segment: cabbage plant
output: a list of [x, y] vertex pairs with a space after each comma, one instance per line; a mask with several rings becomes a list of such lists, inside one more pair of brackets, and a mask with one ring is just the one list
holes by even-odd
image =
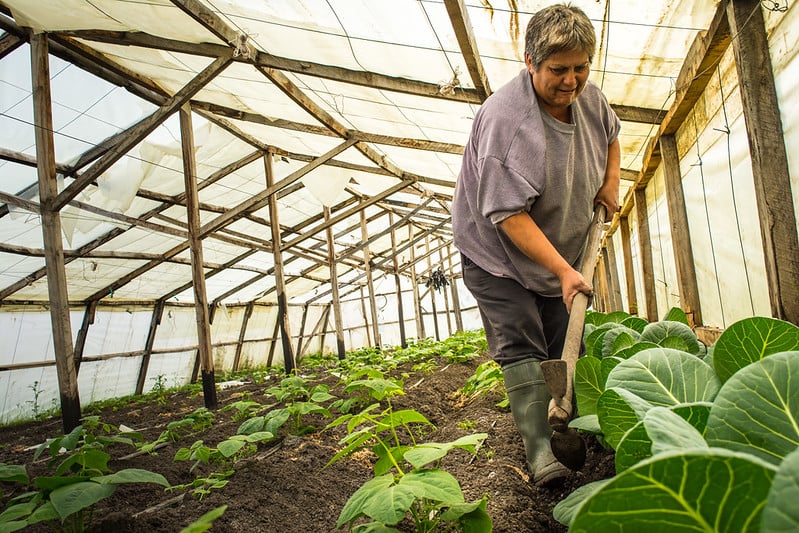
[[574, 383], [580, 417], [571, 422], [574, 427], [596, 433], [615, 450], [616, 476], [581, 487], [557, 505], [553, 514], [573, 532], [657, 531], [799, 532], [799, 399], [799, 329], [794, 324], [766, 317], [749, 317], [728, 327], [710, 348], [701, 344], [678, 312], [673, 310], [668, 320], [646, 325], [628, 320], [621, 314], [591, 316], [585, 337], [588, 354], [577, 362]]

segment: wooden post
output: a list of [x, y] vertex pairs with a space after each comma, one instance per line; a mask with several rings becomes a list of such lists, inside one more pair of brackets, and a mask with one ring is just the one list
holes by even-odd
[[[285, 369], [287, 374], [293, 372], [295, 365], [295, 359], [291, 342], [290, 327], [285, 289], [284, 269], [282, 255], [282, 243], [279, 222], [276, 191], [268, 196], [269, 218], [272, 242], [274, 265], [275, 288], [278, 306], [278, 313], [277, 320], [280, 327]], [[275, 185], [273, 165], [273, 154], [269, 152], [264, 155], [264, 161], [267, 189]]]
[[[336, 333], [338, 359], [344, 359], [346, 354], [343, 332], [343, 323], [341, 311], [337, 272], [336, 256], [335, 252], [332, 225], [327, 225], [325, 230], [326, 234], [328, 253], [328, 261], [330, 272], [330, 278], [334, 316], [334, 321]], [[323, 206], [325, 221], [328, 222], [331, 215], [329, 207]]]
[[631, 233], [629, 223], [629, 219], [626, 215], [620, 218], [620, 226], [622, 241], [623, 252], [625, 271], [625, 277], [627, 292], [628, 312], [632, 315], [638, 315], [638, 308], [632, 252], [631, 241]]
[[193, 132], [190, 104], [184, 104], [179, 112], [182, 141], [184, 178], [191, 258], [195, 313], [198, 337], [198, 353], [200, 362], [205, 408], [216, 409], [217, 401], [210, 327], [210, 317], [203, 265], [203, 257], [202, 240], [199, 235], [200, 231], [199, 201], [197, 187], [197, 178]]
[[65, 268], [60, 215], [53, 205], [58, 193], [56, 174], [51, 101], [48, 36], [44, 33], [33, 33], [30, 39], [35, 138], [42, 227], [48, 285], [49, 306], [62, 413], [63, 432], [68, 433], [80, 424], [81, 411], [74, 354]]
[[[438, 341], [442, 340], [441, 339], [438, 320], [436, 299], [435, 295], [435, 291], [431, 285], [429, 292], [431, 297], [432, 314], [434, 326], [435, 338]], [[432, 274], [432, 264], [430, 258], [430, 243], [429, 236], [425, 235], [425, 245], [427, 272]]]
[[414, 241], [413, 226], [408, 223], [409, 234], [411, 269], [412, 289], [416, 319], [417, 339], [420, 340], [424, 339], [426, 335], [425, 330], [424, 319], [422, 311], [421, 300], [419, 293], [419, 285], [417, 277], [415, 251], [416, 246]]
[[[452, 320], [449, 303], [449, 294], [450, 292], [445, 289], [447, 288], [442, 288], [442, 293], [444, 298], [445, 312], [446, 319], [447, 325], [448, 337], [452, 335], [453, 331], [452, 326]], [[444, 263], [443, 248], [439, 248], [438, 252], [439, 260], [439, 264], [443, 267]]]
[[702, 326], [701, 307], [689, 226], [679, 165], [679, 157], [676, 140], [673, 135], [662, 135], [659, 140], [661, 151], [671, 232], [672, 244], [676, 267], [681, 304], [692, 326]]
[[645, 189], [636, 189], [634, 193], [638, 226], [638, 237], [640, 249], [642, 277], [644, 288], [646, 307], [646, 319], [650, 322], [654, 322], [658, 320], [658, 314], [653, 273], [653, 266], [648, 215], [646, 201], [646, 193]]
[[612, 311], [622, 310], [620, 282], [614, 246], [612, 237], [610, 235], [605, 242], [604, 256], [606, 271], [608, 276], [609, 306]]
[[463, 323], [456, 278], [454, 274], [451, 246], [447, 248], [450, 253], [448, 254], [449, 272], [452, 273], [450, 287], [452, 296], [454, 313], [456, 326], [456, 331], [459, 332], [463, 331]]
[[396, 232], [393, 226], [393, 213], [389, 213], [389, 223], [392, 228], [391, 233], [391, 240], [393, 267], [393, 272], [396, 290], [397, 305], [398, 313], [398, 322], [400, 331], [401, 345], [403, 348], [407, 347], [407, 341], [405, 329], [403, 304], [397, 253], [396, 236]]
[[761, 3], [757, 0], [731, 0], [727, 5], [727, 15], [732, 34], [737, 37], [732, 40], [750, 152], [764, 253], [772, 316], [799, 325], [799, 239], [783, 130], [774, 82], [773, 71]]
[[159, 299], [154, 306], [143, 355], [139, 370], [135, 392], [138, 395], [143, 394], [148, 370], [158, 326], [161, 322], [165, 305], [165, 301]]
[[81, 327], [76, 338], [74, 350], [74, 357], [76, 373], [79, 373], [80, 366], [90, 325], [94, 323], [97, 305], [97, 300], [91, 300], [87, 305]]
[[300, 356], [302, 352], [302, 345], [309, 307], [309, 303], [305, 303], [303, 307], [303, 313], [301, 321], [300, 330], [298, 335], [296, 351], [294, 352], [297, 354], [296, 359], [296, 363], [299, 364]]
[[[378, 316], [374, 288], [373, 275], [371, 265], [371, 253], [367, 244], [363, 249], [364, 259], [364, 267], [366, 275], [371, 314], [374, 343], [374, 347], [380, 347], [382, 344], [380, 337]], [[367, 228], [365, 209], [360, 211], [360, 220], [362, 239], [365, 243], [369, 238]]]
[[250, 301], [246, 306], [240, 330], [234, 358], [232, 371], [236, 372], [239, 368], [242, 350], [248, 323], [254, 311], [254, 302]]
[[370, 329], [366, 306], [366, 296], [363, 284], [359, 288], [361, 308], [362, 314], [364, 321], [364, 328], [366, 336], [367, 346], [374, 346], [377, 344], [372, 342], [372, 335]]

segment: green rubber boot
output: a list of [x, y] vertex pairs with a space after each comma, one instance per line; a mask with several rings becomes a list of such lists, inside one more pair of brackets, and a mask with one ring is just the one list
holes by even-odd
[[552, 430], [547, 421], [548, 408], [550, 396], [544, 380], [539, 361], [535, 359], [526, 359], [503, 366], [502, 370], [513, 417], [524, 443], [527, 464], [535, 484], [542, 486], [550, 485], [565, 478], [570, 471], [556, 459], [552, 453], [550, 443]]

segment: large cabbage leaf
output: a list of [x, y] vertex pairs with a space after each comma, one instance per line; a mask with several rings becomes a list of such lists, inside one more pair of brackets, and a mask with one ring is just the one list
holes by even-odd
[[799, 350], [771, 355], [740, 370], [723, 385], [713, 404], [707, 424], [706, 439], [710, 445], [750, 453], [776, 465], [799, 446], [799, 356]]
[[643, 418], [652, 405], [624, 388], [608, 388], [601, 394], [597, 404], [597, 413], [602, 431], [608, 444], [615, 449], [619, 444], [626, 433]]
[[602, 486], [581, 505], [569, 529], [570, 533], [597, 532], [667, 531], [672, 532], [759, 532], [764, 502], [776, 473], [777, 468], [753, 456], [716, 448], [669, 452], [660, 454], [642, 462], [620, 474]]
[[769, 355], [786, 351], [799, 350], [799, 328], [791, 323], [776, 319], [763, 317], [752, 317], [735, 322], [723, 332], [714, 345], [712, 361], [717, 374], [722, 381], [726, 381], [739, 370], [752, 363], [760, 360]]
[[712, 368], [700, 359], [682, 351], [665, 348], [652, 348], [640, 352], [629, 359], [623, 361], [612, 370], [606, 381], [606, 388], [616, 387], [623, 388], [654, 405], [667, 406], [702, 401], [712, 401], [721, 385]]
[[794, 533], [799, 531], [799, 486], [799, 448], [789, 454], [780, 465], [768, 496], [762, 519], [762, 533]]
[[649, 324], [640, 335], [639, 342], [651, 342], [663, 347], [675, 349], [683, 351], [699, 356], [703, 356], [706, 350], [703, 344], [699, 342], [696, 336], [689, 326], [681, 322], [667, 320]]

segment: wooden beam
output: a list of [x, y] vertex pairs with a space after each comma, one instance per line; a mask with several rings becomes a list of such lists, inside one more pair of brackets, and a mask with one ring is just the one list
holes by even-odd
[[195, 315], [198, 339], [198, 354], [200, 363], [205, 407], [212, 410], [218, 407], [211, 336], [209, 310], [203, 265], [203, 254], [202, 239], [200, 235], [200, 220], [198, 203], [197, 176], [195, 157], [195, 147], [190, 105], [186, 102], [180, 109], [179, 114], [182, 144], [182, 154], [186, 197], [189, 240], [191, 255]]
[[646, 191], [638, 188], [635, 192], [635, 200], [641, 267], [645, 298], [646, 310], [646, 319], [650, 322], [654, 322], [658, 320], [658, 313], [654, 282], [652, 253], [651, 244], [651, 236], [649, 226], [649, 220], [646, 199]]
[[368, 230], [365, 209], [360, 211], [360, 217], [361, 235], [363, 243], [363, 267], [366, 277], [369, 305], [373, 331], [374, 345], [376, 347], [382, 346], [380, 336], [378, 315], [375, 294], [375, 290], [373, 277], [369, 244], [370, 240]]
[[631, 243], [631, 234], [628, 215], [620, 218], [620, 225], [625, 271], [625, 278], [627, 293], [628, 312], [632, 315], [638, 315], [638, 310], [636, 288]]
[[354, 207], [337, 214], [311, 230], [282, 245], [284, 250], [288, 250], [297, 244], [317, 234], [331, 225], [335, 224], [357, 213], [361, 210], [380, 201], [387, 196], [405, 188], [413, 182], [410, 180], [404, 180], [377, 195], [359, 203]]
[[66, 277], [63, 252], [61, 223], [58, 211], [53, 205], [57, 194], [57, 186], [53, 132], [48, 43], [46, 33], [32, 35], [30, 43], [33, 103], [38, 181], [42, 208], [41, 225], [43, 236], [52, 334], [61, 404], [63, 429], [66, 435], [80, 424], [81, 410], [74, 353]]
[[79, 373], [80, 366], [82, 359], [89, 328], [94, 323], [97, 304], [96, 302], [89, 302], [84, 312], [84, 317], [75, 342], [74, 355], [76, 374]]
[[[397, 254], [396, 235], [396, 230], [392, 228], [391, 233], [391, 254], [393, 262], [393, 273], [396, 293], [399, 329], [400, 331], [401, 347], [407, 347], [407, 341], [404, 320], [404, 308], [402, 300], [401, 281], [399, 274]], [[393, 214], [389, 212], [389, 225], [393, 228]]]
[[158, 300], [154, 306], [144, 350], [137, 377], [137, 381], [135, 391], [136, 396], [144, 393], [144, 388], [155, 341], [157, 329], [161, 322], [165, 306], [165, 300]]
[[228, 66], [232, 60], [230, 54], [216, 59], [185, 86], [169, 99], [156, 111], [127, 130], [126, 135], [120, 138], [120, 141], [101, 157], [59, 194], [53, 207], [59, 210], [102, 174], [153, 131], [173, 113], [188, 101], [191, 97]]
[[672, 245], [679, 287], [679, 291], [682, 308], [688, 317], [692, 327], [703, 325], [699, 293], [689, 223], [686, 208], [682, 180], [677, 142], [673, 135], [662, 135], [660, 139], [667, 201], [670, 223]]
[[331, 219], [329, 206], [323, 206], [324, 217], [326, 224], [325, 231], [327, 243], [329, 276], [332, 294], [332, 299], [338, 358], [342, 361], [345, 357], [346, 351], [344, 343], [343, 330], [343, 321], [341, 311], [339, 288], [338, 272], [332, 228], [332, 224], [328, 224]]
[[[290, 321], [288, 314], [287, 299], [285, 291], [284, 266], [281, 248], [281, 238], [279, 220], [279, 215], [276, 196], [272, 193], [268, 198], [271, 236], [273, 244], [273, 256], [275, 288], [277, 294], [278, 310], [276, 321], [280, 326], [285, 371], [288, 375], [295, 369], [296, 361], [291, 342]], [[267, 152], [264, 156], [264, 162], [267, 191], [276, 187], [274, 179], [273, 160], [273, 155]]]
[[772, 316], [799, 325], [799, 241], [796, 216], [791, 192], [792, 182], [787, 159], [784, 131], [774, 81], [772, 64], [761, 3], [756, 0], [731, 0], [727, 7], [727, 15], [736, 37], [733, 43], [752, 166]]
[[[442, 91], [439, 84], [338, 67], [302, 60], [298, 60], [277, 56], [264, 52], [254, 51], [254, 56], [246, 57], [243, 53], [234, 59], [263, 67], [367, 87], [417, 96], [427, 97], [471, 104], [478, 104], [482, 102], [475, 89], [456, 86], [451, 93]], [[140, 32], [124, 32], [97, 30], [60, 32], [64, 35], [94, 41], [119, 45], [143, 47], [187, 54], [216, 57], [228, 46], [208, 43], [192, 43], [162, 38]], [[229, 35], [225, 29], [219, 29], [223, 33]]]
[[[453, 255], [457, 255], [451, 249], [447, 259], [448, 263], [448, 269], [451, 274], [451, 279], [450, 288], [452, 296], [453, 306], [453, 310], [456, 326], [456, 331], [460, 332], [464, 330], [459, 295], [454, 273]], [[458, 256], [459, 252], [457, 252]]]
[[234, 358], [232, 371], [235, 372], [239, 371], [241, 360], [241, 355], [246, 334], [246, 330], [254, 309], [254, 302], [250, 301], [247, 305], [243, 316]]
[[467, 8], [462, 0], [444, 0], [445, 5], [463, 57], [475, 88], [482, 103], [486, 100], [491, 93], [490, 85], [481, 60], [476, 40], [472, 31], [472, 27]]
[[408, 224], [408, 235], [410, 262], [410, 277], [412, 284], [412, 292], [416, 317], [417, 340], [426, 338], [424, 321], [419, 292], [419, 284], [415, 267], [416, 263], [415, 251], [414, 228]]
[[280, 190], [292, 184], [336, 155], [342, 152], [353, 145], [356, 141], [353, 139], [347, 139], [342, 143], [330, 150], [302, 168], [292, 173], [284, 179], [267, 187], [264, 191], [252, 196], [246, 200], [215, 219], [205, 224], [201, 229], [201, 234], [206, 235], [221, 228], [230, 223], [261, 202], [271, 197]]
[[5, 57], [18, 48], [23, 44], [24, 44], [24, 40], [17, 36], [9, 33], [7, 33], [0, 38], [0, 60]]

